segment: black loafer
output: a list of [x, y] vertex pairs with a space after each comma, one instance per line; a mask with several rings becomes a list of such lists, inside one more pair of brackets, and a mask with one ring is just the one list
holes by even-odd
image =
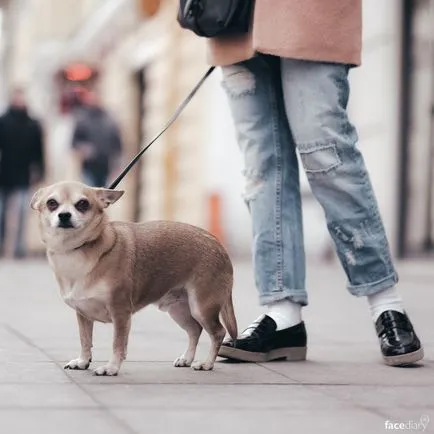
[[389, 310], [382, 313], [376, 322], [376, 331], [380, 342], [380, 346], [384, 361], [387, 365], [394, 366], [400, 366], [412, 364], [420, 360], [424, 357], [424, 352], [421, 344], [407, 315], [393, 310]]
[[271, 317], [264, 315], [244, 330], [239, 338], [235, 340], [230, 339], [223, 342], [218, 355], [222, 357], [240, 361], [251, 362], [257, 363], [284, 359], [293, 361], [306, 360], [307, 344], [307, 336], [304, 321], [292, 327], [278, 331], [276, 331], [277, 326], [275, 322]]

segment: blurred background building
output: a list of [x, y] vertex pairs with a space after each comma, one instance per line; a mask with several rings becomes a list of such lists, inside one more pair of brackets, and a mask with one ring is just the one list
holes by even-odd
[[[46, 183], [78, 177], [78, 167], [70, 151], [71, 136], [74, 123], [73, 108], [89, 89], [96, 89], [104, 104], [121, 126], [126, 161], [157, 133], [207, 68], [205, 42], [178, 27], [176, 20], [177, 0], [1, 0], [0, 105], [6, 107], [10, 90], [17, 85], [26, 86], [31, 111], [44, 124], [47, 167]], [[359, 131], [360, 146], [368, 164], [394, 254], [401, 257], [430, 254], [434, 246], [433, 162], [434, 142], [434, 0], [364, 0], [364, 35], [363, 66], [351, 72], [351, 116]], [[233, 129], [218, 70], [201, 90], [179, 120], [149, 151], [120, 186], [127, 191], [122, 203], [112, 209], [113, 218], [140, 220], [164, 218], [186, 221], [209, 229], [220, 237], [234, 256], [244, 256], [250, 253], [250, 221], [241, 196], [243, 181], [241, 174], [242, 164], [235, 140]], [[320, 258], [333, 256], [322, 212], [312, 196], [303, 176], [305, 235], [308, 256]], [[41, 250], [34, 217], [29, 215], [28, 247], [35, 252]]]

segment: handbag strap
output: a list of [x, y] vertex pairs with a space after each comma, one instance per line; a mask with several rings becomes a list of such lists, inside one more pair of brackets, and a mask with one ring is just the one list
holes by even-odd
[[168, 129], [177, 119], [186, 107], [203, 84], [206, 80], [211, 74], [216, 67], [212, 66], [206, 72], [184, 100], [178, 107], [174, 113], [168, 121], [164, 127], [145, 147], [141, 149], [125, 168], [117, 178], [110, 184], [109, 189], [115, 189], [117, 186], [137, 162], [140, 158], [160, 136], [162, 136]]

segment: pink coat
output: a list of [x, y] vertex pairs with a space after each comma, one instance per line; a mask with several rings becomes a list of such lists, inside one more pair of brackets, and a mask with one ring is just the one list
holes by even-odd
[[361, 62], [362, 11], [361, 6], [361, 0], [256, 0], [252, 30], [250, 34], [241, 37], [217, 38], [209, 40], [208, 55], [210, 63], [219, 66], [233, 64], [251, 58], [257, 52], [282, 57], [315, 61], [343, 63], [358, 66]]

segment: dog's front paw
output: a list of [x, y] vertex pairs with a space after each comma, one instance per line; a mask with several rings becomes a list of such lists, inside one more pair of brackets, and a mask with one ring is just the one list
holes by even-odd
[[90, 365], [91, 359], [87, 359], [77, 358], [79, 359], [74, 359], [67, 363], [64, 367], [64, 369], [79, 370], [86, 370], [88, 369]]
[[176, 367], [190, 367], [192, 362], [193, 361], [188, 360], [182, 356], [180, 356], [174, 361], [173, 366]]
[[117, 376], [119, 371], [119, 367], [114, 365], [109, 364], [98, 367], [94, 372], [94, 375], [99, 376]]
[[213, 363], [205, 362], [194, 362], [191, 366], [193, 370], [200, 371], [198, 370], [208, 371], [212, 370], [214, 365]]

